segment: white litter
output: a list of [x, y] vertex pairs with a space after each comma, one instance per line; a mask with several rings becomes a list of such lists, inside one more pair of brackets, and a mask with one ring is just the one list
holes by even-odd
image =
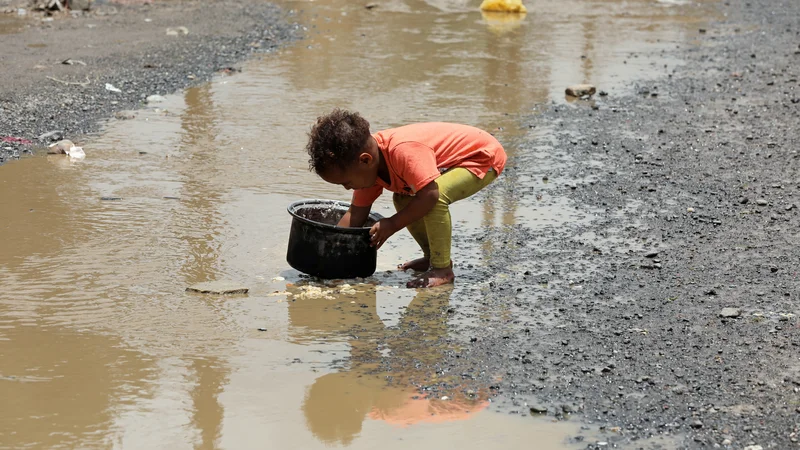
[[106, 83], [105, 85], [105, 89], [112, 92], [121, 93], [122, 91], [111, 84], [110, 83]]
[[85, 158], [86, 155], [84, 151], [81, 147], [73, 146], [70, 149], [66, 150], [66, 154], [71, 158], [69, 159], [81, 159]]

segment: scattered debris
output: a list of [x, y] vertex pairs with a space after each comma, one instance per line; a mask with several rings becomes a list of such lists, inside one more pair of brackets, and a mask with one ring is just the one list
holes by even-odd
[[596, 87], [592, 85], [588, 84], [580, 84], [578, 85], [573, 85], [566, 88], [566, 95], [574, 97], [578, 97], [591, 96], [596, 93]]
[[525, 14], [527, 11], [526, 7], [522, 4], [521, 0], [483, 0], [480, 6], [481, 11], [499, 12]]
[[62, 140], [48, 146], [48, 154], [66, 154], [69, 149], [75, 146], [73, 142], [69, 140]]
[[7, 143], [11, 143], [23, 145], [31, 145], [33, 142], [27, 139], [18, 137], [9, 136], [5, 136], [1, 138], [0, 137], [0, 142]]
[[171, 36], [188, 35], [189, 31], [188, 28], [187, 28], [183, 26], [179, 26], [181, 27], [167, 28], [165, 33], [169, 36]]
[[166, 98], [162, 96], [158, 95], [151, 95], [146, 98], [146, 102], [149, 103], [158, 103], [166, 101]]
[[48, 79], [67, 85], [77, 85], [85, 87], [90, 85], [91, 83], [88, 76], [86, 76], [86, 80], [83, 82], [73, 82], [61, 80], [50, 76], [47, 76]]
[[38, 136], [38, 139], [42, 141], [57, 141], [63, 138], [64, 136], [64, 132], [59, 130], [54, 130], [56, 131], [52, 131], [41, 134], [43, 135]]
[[106, 83], [105, 85], [105, 89], [112, 92], [121, 93], [122, 91], [111, 84], [110, 83]]

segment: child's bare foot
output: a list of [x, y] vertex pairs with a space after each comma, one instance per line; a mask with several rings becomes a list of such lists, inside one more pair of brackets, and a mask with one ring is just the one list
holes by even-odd
[[454, 283], [455, 276], [451, 266], [450, 267], [439, 269], [432, 269], [424, 273], [414, 280], [407, 283], [407, 287], [412, 288], [418, 288], [442, 286], [442, 285]]
[[404, 271], [409, 269], [418, 272], [424, 272], [430, 269], [430, 262], [428, 258], [422, 258], [412, 260], [398, 266], [399, 269]]

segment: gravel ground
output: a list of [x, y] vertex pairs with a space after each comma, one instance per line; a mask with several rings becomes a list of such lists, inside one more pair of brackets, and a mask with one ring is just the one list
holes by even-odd
[[[510, 310], [510, 320], [474, 344], [471, 357], [505, 368], [498, 401], [504, 410], [562, 416], [572, 410], [583, 419], [606, 428], [609, 443], [635, 449], [637, 440], [660, 435], [673, 435], [684, 448], [800, 448], [800, 300], [800, 155], [794, 142], [800, 108], [798, 29], [800, 3], [753, 0], [720, 4], [727, 20], [698, 33], [698, 45], [675, 49], [688, 63], [662, 78], [639, 85], [631, 97], [598, 97], [596, 101], [551, 107], [530, 119], [530, 125], [552, 129], [548, 139], [530, 143], [509, 170], [530, 173], [530, 167], [545, 167], [534, 179], [548, 178], [550, 182], [505, 186], [520, 195], [567, 196], [578, 210], [593, 219], [558, 228], [506, 230], [493, 238], [520, 243], [495, 269], [522, 268], [488, 294], [487, 301]], [[551, 148], [555, 158], [537, 158], [536, 148]], [[586, 448], [601, 448], [593, 440]]]
[[[15, 11], [0, 16], [6, 29], [21, 26], [21, 32], [2, 35], [3, 51], [0, 57], [0, 140], [0, 163], [64, 137], [79, 142], [82, 136], [99, 130], [103, 120], [115, 117], [124, 121], [152, 95], [165, 95], [208, 80], [221, 71], [236, 71], [236, 64], [255, 52], [268, 52], [298, 36], [297, 26], [289, 23], [287, 13], [271, 4], [254, 1], [188, 1], [174, 0], [149, 4], [127, 0], [123, 4], [98, 1], [92, 11], [75, 15], [57, 14], [51, 17], [31, 11], [21, 20], [16, 17], [17, 5], [0, 0], [0, 10]], [[167, 35], [168, 27], [176, 30], [179, 35]], [[122, 92], [106, 89], [107, 83]]]
[[[418, 385], [424, 395], [453, 395], [453, 390], [478, 392], [477, 384], [491, 385], [496, 410], [517, 414], [543, 415], [588, 423], [587, 436], [573, 436], [571, 442], [590, 448], [688, 448], [779, 449], [800, 448], [800, 268], [800, 155], [794, 143], [800, 107], [799, 3], [757, 0], [720, 3], [725, 20], [697, 33], [697, 43], [673, 49], [687, 64], [634, 87], [630, 96], [610, 95], [566, 105], [551, 105], [527, 119], [529, 126], [549, 130], [542, 139], [521, 143], [519, 153], [495, 189], [506, 189], [524, 204], [563, 204], [583, 218], [561, 226], [494, 229], [478, 236], [455, 236], [457, 246], [466, 247], [489, 239], [507, 244], [483, 266], [470, 269], [460, 285], [477, 285], [434, 312], [455, 322], [472, 321], [476, 326], [458, 327], [442, 345], [450, 348], [430, 373], [461, 375]], [[599, 428], [601, 439], [589, 437]]]

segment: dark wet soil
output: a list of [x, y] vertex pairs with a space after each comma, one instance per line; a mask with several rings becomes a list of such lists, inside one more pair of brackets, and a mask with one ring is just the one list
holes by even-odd
[[[133, 110], [147, 105], [146, 98], [152, 95], [165, 95], [208, 80], [214, 75], [236, 73], [236, 64], [256, 52], [269, 52], [299, 35], [289, 13], [269, 3], [253, 1], [156, 1], [151, 4], [133, 0], [119, 2], [97, 1], [92, 11], [76, 15], [56, 14], [51, 17], [31, 11], [21, 20], [21, 31], [2, 35], [3, 48], [0, 63], [4, 68], [0, 77], [0, 136], [0, 163], [62, 138], [68, 138], [81, 145], [82, 136], [99, 130], [104, 119], [124, 120], [133, 116]], [[20, 23], [15, 6], [26, 6], [26, 1], [0, 0], [0, 15], [5, 10], [4, 23]], [[179, 35], [167, 35], [167, 28], [179, 30]], [[107, 90], [106, 83], [121, 91]], [[179, 27], [184, 27], [189, 33], [184, 35]]]
[[520, 199], [566, 197], [591, 220], [547, 228], [523, 226], [490, 230], [478, 236], [454, 235], [456, 248], [494, 239], [507, 245], [482, 266], [462, 268], [461, 286], [473, 284], [468, 293], [429, 313], [449, 320], [473, 322], [456, 341], [451, 336], [443, 362], [431, 367], [430, 372], [455, 375], [457, 380], [417, 386], [426, 395], [463, 388], [463, 383], [491, 386], [497, 410], [515, 414], [545, 414], [560, 419], [575, 418], [600, 427], [608, 435], [604, 442], [586, 442], [587, 448], [651, 448], [641, 440], [664, 435], [683, 448], [797, 448], [800, 430], [800, 268], [800, 157], [796, 144], [800, 103], [798, 31], [800, 4], [795, 2], [737, 1], [719, 5], [727, 20], [697, 32], [695, 43], [673, 49], [687, 64], [637, 86], [631, 96], [598, 96], [593, 101], [550, 106], [527, 120], [531, 127], [552, 129], [541, 141], [519, 143], [521, 156], [510, 162], [505, 179], [522, 172], [550, 182], [499, 183], [492, 189], [506, 189]]

